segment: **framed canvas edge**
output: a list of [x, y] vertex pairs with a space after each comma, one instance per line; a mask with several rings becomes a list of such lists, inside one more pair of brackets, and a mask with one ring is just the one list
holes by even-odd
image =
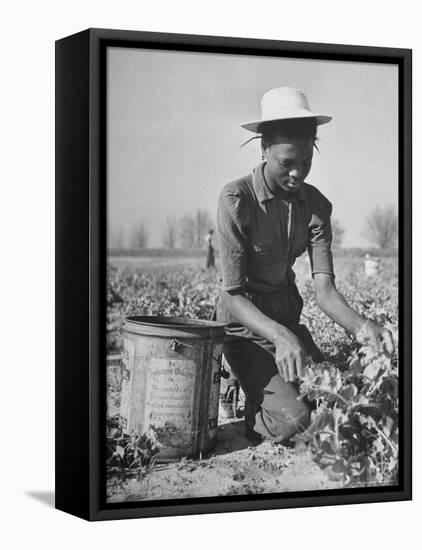
[[[55, 81], [55, 222], [56, 227], [55, 252], [55, 314], [55, 508], [89, 520], [90, 512], [89, 478], [90, 474], [89, 429], [91, 418], [89, 407], [90, 372], [89, 353], [89, 320], [90, 298], [88, 285], [89, 279], [89, 178], [89, 157], [90, 153], [89, 136], [89, 59], [90, 31], [84, 31], [71, 38], [57, 41], [55, 45], [56, 76]], [[78, 223], [74, 224], [74, 212], [78, 214]]]
[[157, 49], [163, 48], [170, 49], [197, 51], [220, 51], [224, 53], [230, 53], [235, 50], [239, 53], [246, 54], [268, 55], [272, 52], [302, 56], [321, 59], [327, 58], [331, 59], [358, 60], [361, 56], [365, 62], [373, 60], [378, 62], [388, 63], [390, 59], [392, 63], [411, 58], [413, 51], [409, 48], [383, 47], [353, 44], [339, 44], [283, 40], [216, 36], [127, 30], [92, 28], [89, 31], [93, 40], [98, 41], [120, 43], [126, 47], [137, 47], [132, 44], [148, 48]]
[[[269, 509], [408, 500], [412, 499], [411, 446], [411, 213], [411, 68], [412, 51], [407, 49], [321, 44], [238, 38], [214, 37], [100, 29], [90, 29], [84, 32], [89, 34], [89, 161], [86, 167], [87, 183], [89, 188], [89, 265], [85, 266], [89, 279], [89, 292], [86, 298], [89, 305], [89, 375], [87, 381], [89, 388], [89, 412], [88, 441], [84, 440], [86, 460], [89, 464], [88, 497], [88, 509], [77, 515], [93, 521], [100, 520], [258, 510]], [[256, 497], [217, 497], [210, 499], [182, 499], [176, 503], [169, 501], [149, 503], [126, 503], [117, 507], [105, 504], [105, 472], [101, 449], [102, 418], [100, 411], [104, 404], [104, 380], [100, 366], [104, 355], [102, 339], [105, 335], [105, 268], [105, 198], [105, 122], [101, 94], [104, 89], [105, 49], [112, 43], [132, 47], [141, 44], [151, 48], [208, 50], [265, 55], [281, 53], [292, 55], [334, 59], [375, 61], [397, 63], [400, 73], [399, 83], [401, 92], [399, 104], [401, 115], [400, 133], [401, 141], [399, 182], [400, 188], [400, 283], [401, 295], [400, 340], [403, 344], [401, 381], [401, 397], [406, 396], [406, 400], [401, 399], [401, 483], [398, 489], [378, 488], [355, 491], [345, 489], [340, 492], [326, 491], [297, 496], [291, 494], [263, 495]]]

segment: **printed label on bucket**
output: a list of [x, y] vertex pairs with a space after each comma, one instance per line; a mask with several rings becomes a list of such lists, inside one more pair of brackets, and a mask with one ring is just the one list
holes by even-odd
[[196, 367], [194, 361], [183, 359], [160, 359], [156, 358], [151, 360], [148, 372], [145, 413], [145, 423], [154, 434], [159, 445], [169, 447], [183, 447], [191, 445], [193, 409]]

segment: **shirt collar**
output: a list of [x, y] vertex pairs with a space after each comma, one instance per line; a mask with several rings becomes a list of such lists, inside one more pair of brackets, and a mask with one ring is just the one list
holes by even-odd
[[279, 197], [283, 200], [290, 200], [292, 201], [305, 200], [304, 191], [301, 186], [296, 192], [292, 193], [285, 191], [281, 189], [277, 196], [273, 193], [267, 184], [264, 175], [264, 167], [267, 162], [261, 162], [253, 171], [252, 176], [252, 180], [255, 193], [259, 201], [261, 202]]

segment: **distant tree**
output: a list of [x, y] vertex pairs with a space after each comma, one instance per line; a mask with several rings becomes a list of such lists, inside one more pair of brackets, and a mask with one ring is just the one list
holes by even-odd
[[175, 249], [177, 242], [178, 225], [178, 221], [176, 216], [172, 215], [173, 216], [167, 216], [163, 224], [162, 229], [162, 242], [164, 247], [170, 249]]
[[181, 220], [179, 234], [181, 243], [184, 248], [202, 248], [204, 244], [204, 238], [208, 231], [213, 228], [213, 223], [209, 212], [198, 208], [194, 213], [185, 215]]
[[108, 248], [115, 248], [120, 249], [125, 248], [126, 240], [125, 232], [124, 231], [123, 227], [120, 227], [118, 231], [112, 231], [110, 237], [109, 235]]
[[384, 249], [394, 247], [396, 244], [398, 233], [398, 217], [395, 207], [390, 205], [384, 207], [376, 206], [367, 218], [366, 222], [364, 235], [368, 241], [376, 245], [381, 249]]
[[148, 233], [144, 222], [139, 222], [132, 231], [130, 239], [130, 246], [133, 248], [146, 248], [148, 241]]
[[342, 246], [345, 230], [337, 219], [333, 219], [331, 223], [332, 229], [332, 236], [333, 234], [332, 244], [333, 248], [339, 248]]

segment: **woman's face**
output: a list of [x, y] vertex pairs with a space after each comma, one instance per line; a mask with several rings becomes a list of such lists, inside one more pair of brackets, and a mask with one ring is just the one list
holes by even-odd
[[280, 137], [275, 144], [268, 147], [263, 151], [267, 162], [264, 169], [267, 183], [273, 192], [280, 188], [291, 193], [297, 191], [304, 181], [308, 174], [311, 168], [313, 155], [313, 147], [314, 143], [312, 138], [289, 139]]

